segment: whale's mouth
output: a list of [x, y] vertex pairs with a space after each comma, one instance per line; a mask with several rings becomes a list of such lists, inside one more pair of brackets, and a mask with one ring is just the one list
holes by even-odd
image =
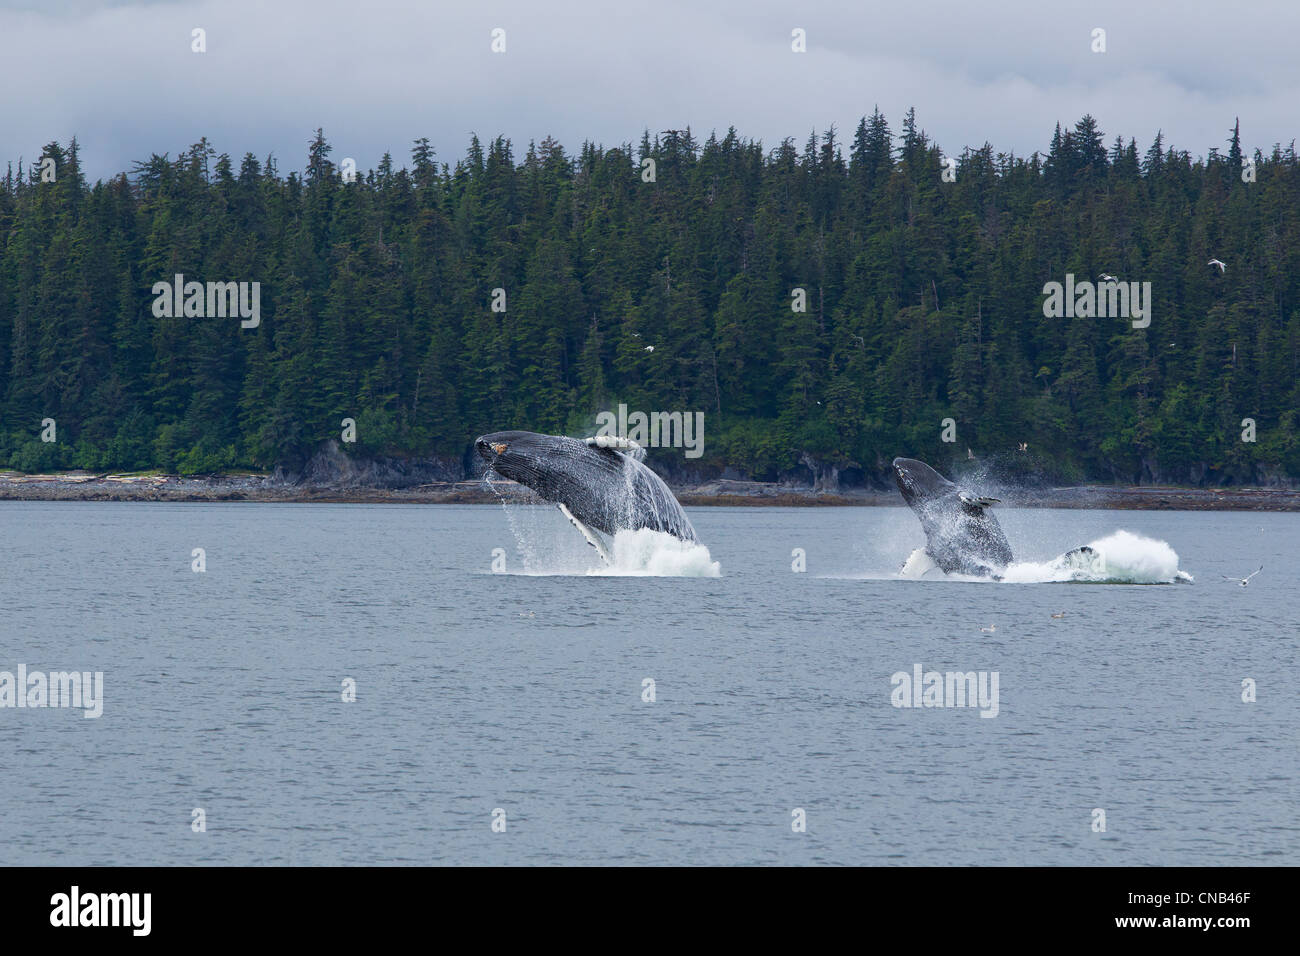
[[510, 435], [493, 433], [481, 436], [475, 440], [474, 447], [477, 456], [487, 464], [489, 471], [505, 479], [510, 480], [535, 488], [544, 473], [544, 463], [531, 454], [527, 441], [513, 441]]
[[922, 461], [898, 457], [891, 462], [895, 482], [905, 501], [910, 506], [919, 506], [944, 495], [955, 487]]
[[906, 501], [910, 504], [917, 491], [913, 477], [900, 459], [896, 459], [892, 464], [896, 485]]
[[502, 455], [508, 450], [508, 444], [503, 442], [491, 442], [485, 437], [478, 439], [475, 444], [475, 449], [480, 457], [490, 463], [495, 463], [495, 460]]

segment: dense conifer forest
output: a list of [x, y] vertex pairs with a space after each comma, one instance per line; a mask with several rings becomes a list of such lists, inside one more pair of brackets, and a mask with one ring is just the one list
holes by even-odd
[[[898, 453], [947, 464], [973, 456], [1066, 479], [1207, 484], [1300, 479], [1300, 166], [1293, 144], [1249, 151], [1227, 117], [1224, 143], [1197, 157], [1169, 142], [1108, 141], [1091, 115], [1055, 130], [1044, 152], [1021, 158], [986, 146], [948, 154], [907, 115], [896, 133], [878, 110], [847, 136], [837, 129], [767, 145], [729, 131], [700, 140], [688, 129], [645, 134], [638, 145], [563, 147], [549, 138], [520, 152], [507, 139], [471, 140], [464, 156], [445, 161], [428, 140], [353, 177], [319, 130], [308, 142], [305, 171], [280, 174], [278, 157], [231, 159], [204, 140], [175, 155], [153, 155], [111, 179], [88, 184], [75, 140], [10, 166], [0, 191], [0, 465], [26, 471], [68, 468], [206, 473], [237, 469], [297, 468], [354, 418], [353, 456], [438, 457], [461, 467], [477, 434], [507, 428], [590, 435], [598, 412], [616, 407], [705, 413], [704, 457], [656, 454], [663, 467], [768, 479], [834, 468], [849, 480], [875, 481]], [[1151, 325], [1140, 330], [1125, 318], [1045, 318], [1043, 286], [1069, 275], [1152, 283]], [[156, 282], [259, 282], [261, 319], [156, 315]], [[55, 420], [58, 440], [41, 441], [45, 420]], [[1256, 441], [1243, 440], [1243, 419], [1253, 419]]]

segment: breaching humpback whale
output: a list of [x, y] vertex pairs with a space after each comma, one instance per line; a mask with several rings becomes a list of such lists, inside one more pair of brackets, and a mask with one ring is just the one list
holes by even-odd
[[605, 435], [585, 440], [520, 431], [504, 431], [485, 435], [475, 440], [476, 451], [497, 474], [527, 486], [543, 498], [556, 504], [606, 562], [610, 561], [609, 549], [596, 531], [612, 537], [620, 530], [651, 529], [669, 534], [685, 542], [697, 543], [696, 533], [677, 500], [660, 477], [642, 462], [644, 450], [631, 440]]
[[925, 552], [944, 572], [995, 577], [1013, 560], [1011, 548], [998, 522], [988, 509], [998, 500], [970, 494], [946, 479], [927, 464], [914, 459], [896, 458], [892, 464], [895, 481], [906, 502], [919, 519], [927, 539]]
[[[917, 516], [926, 535], [927, 543], [923, 553], [945, 572], [1002, 579], [1002, 573], [1013, 560], [1011, 548], [999, 523], [989, 510], [998, 500], [969, 493], [946, 479], [927, 464], [914, 459], [896, 458], [892, 464], [895, 481], [906, 502]], [[1086, 544], [1056, 558], [1054, 564], [1065, 570], [1105, 574], [1105, 557]], [[915, 554], [907, 563], [913, 565]]]

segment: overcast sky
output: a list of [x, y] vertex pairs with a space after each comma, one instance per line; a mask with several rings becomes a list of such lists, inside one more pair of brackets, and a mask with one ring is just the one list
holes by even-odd
[[[1295, 0], [1187, 0], [931, 2], [790, 0], [725, 3], [679, 0], [480, 2], [476, 0], [0, 0], [0, 52], [7, 88], [0, 100], [0, 161], [31, 160], [48, 140], [78, 138], [89, 178], [109, 176], [153, 152], [174, 154], [206, 135], [219, 152], [276, 154], [282, 171], [302, 168], [311, 131], [323, 125], [337, 161], [352, 156], [365, 171], [387, 150], [406, 165], [412, 139], [429, 136], [442, 162], [463, 157], [470, 134], [510, 137], [520, 158], [529, 140], [552, 135], [573, 152], [585, 138], [611, 146], [639, 140], [641, 131], [690, 127], [702, 139], [729, 126], [770, 146], [835, 124], [847, 145], [859, 117], [879, 104], [897, 133], [907, 107], [915, 105], [920, 124], [950, 155], [984, 142], [1024, 155], [1047, 146], [1055, 121], [1071, 124], [1087, 111], [1097, 117], [1109, 144], [1116, 134], [1135, 137], [1144, 151], [1160, 127], [1167, 141], [1198, 155], [1223, 144], [1237, 115], [1248, 151], [1300, 137], [1300, 3]], [[206, 30], [207, 53], [191, 52], [191, 30]], [[791, 30], [806, 30], [807, 53], [791, 52]], [[491, 52], [491, 31], [506, 30], [506, 53]], [[1107, 52], [1093, 53], [1092, 30], [1105, 28]]]

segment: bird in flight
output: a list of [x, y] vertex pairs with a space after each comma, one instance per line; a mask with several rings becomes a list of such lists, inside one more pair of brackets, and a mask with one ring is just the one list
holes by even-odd
[[1222, 275], [1226, 270], [1226, 264], [1216, 258], [1207, 262], [1207, 265], [1216, 266], [1220, 269]]
[[1027, 447], [1028, 447], [1027, 443], [1018, 443], [1018, 450], [1022, 452], [1027, 452]]
[[655, 350], [655, 346], [645, 346], [643, 351], [651, 353]]
[[1103, 282], [1114, 282], [1118, 281], [1116, 277], [1110, 274], [1102, 273], [1098, 278]]
[[1257, 571], [1252, 573], [1243, 579], [1238, 579], [1228, 576], [1224, 576], [1225, 580], [1236, 581], [1243, 587], [1247, 586], [1250, 579], [1252, 578], [1263, 570], [1263, 565]]

